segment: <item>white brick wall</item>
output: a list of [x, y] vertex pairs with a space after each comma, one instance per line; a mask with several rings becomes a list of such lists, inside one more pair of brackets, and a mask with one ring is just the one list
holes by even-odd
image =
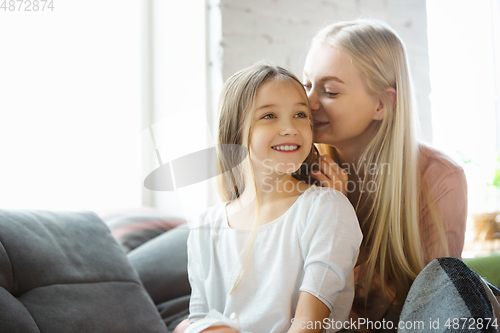
[[209, 83], [212, 89], [212, 106], [216, 105], [221, 83], [235, 72], [256, 62], [263, 59], [288, 68], [301, 78], [302, 67], [307, 53], [308, 43], [316, 31], [327, 24], [343, 20], [355, 19], [361, 16], [370, 17], [384, 20], [396, 30], [406, 44], [415, 87], [423, 140], [432, 143], [432, 129], [429, 98], [430, 90], [427, 37], [426, 0], [272, 0], [209, 0], [209, 62], [212, 67]]

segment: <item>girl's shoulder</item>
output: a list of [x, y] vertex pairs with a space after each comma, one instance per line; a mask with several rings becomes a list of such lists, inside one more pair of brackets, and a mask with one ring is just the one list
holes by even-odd
[[336, 210], [341, 209], [346, 210], [353, 211], [352, 205], [345, 195], [341, 192], [332, 188], [328, 187], [324, 187], [313, 185], [306, 190], [301, 196], [300, 204], [301, 208], [313, 212], [317, 210]]
[[216, 205], [215, 205], [208, 208], [191, 221], [190, 220], [188, 224], [190, 229], [193, 230], [195, 229], [203, 233], [204, 229], [209, 231], [215, 228], [220, 227], [225, 217], [225, 207], [226, 203], [221, 203]]
[[310, 187], [305, 190], [302, 195], [309, 198], [313, 199], [324, 196], [329, 196], [333, 198], [339, 198], [341, 201], [343, 197], [344, 198], [347, 199], [343, 193], [335, 189], [328, 187], [323, 187], [315, 185], [310, 185]]
[[355, 243], [360, 243], [363, 236], [359, 224], [354, 208], [348, 199], [343, 193], [328, 187], [319, 187], [315, 186], [308, 189], [303, 195], [303, 199], [300, 203], [297, 213], [293, 215], [298, 219], [297, 224], [297, 229], [300, 235], [315, 235], [317, 230], [331, 238], [335, 235], [344, 235]]

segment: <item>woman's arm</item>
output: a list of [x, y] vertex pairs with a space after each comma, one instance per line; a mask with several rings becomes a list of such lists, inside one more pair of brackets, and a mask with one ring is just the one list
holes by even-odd
[[[330, 311], [326, 305], [316, 297], [307, 292], [303, 291], [300, 294], [294, 318], [293, 317], [291, 327], [288, 331], [288, 333], [308, 332], [315, 332], [319, 333], [323, 331], [323, 323], [324, 319], [329, 317]], [[313, 327], [318, 320], [322, 324], [317, 326], [321, 326], [312, 329], [308, 329], [308, 324]]]
[[[467, 184], [463, 170], [461, 168], [444, 176], [438, 181], [433, 180], [438, 176], [429, 177], [427, 185], [430, 189], [429, 194], [431, 202], [431, 207], [426, 206], [421, 213], [422, 215], [421, 219], [422, 239], [424, 244], [425, 258], [426, 264], [436, 258], [447, 256], [454, 257], [461, 259], [461, 253], [463, 249], [464, 243], [467, 214]], [[448, 252], [445, 248], [434, 225], [431, 209], [433, 209], [435, 213], [436, 222], [441, 224], [447, 242]]]

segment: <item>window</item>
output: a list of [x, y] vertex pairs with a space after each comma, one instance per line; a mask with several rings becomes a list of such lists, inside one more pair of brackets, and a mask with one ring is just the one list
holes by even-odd
[[66, 210], [95, 209], [141, 206], [140, 162], [137, 158], [136, 138], [141, 128], [141, 2], [134, 0], [81, 1], [53, 0], [54, 11], [0, 11], [0, 33], [2, 44], [0, 55], [0, 154], [0, 207]]
[[[431, 95], [434, 145], [449, 155], [462, 165], [465, 171], [468, 183], [469, 215], [487, 212], [494, 212], [500, 210], [500, 192], [494, 187], [487, 184], [493, 182], [496, 168], [500, 166], [497, 162], [497, 154], [500, 150], [500, 10], [499, 0], [485, 0], [473, 2], [461, 0], [427, 1], [430, 70], [432, 91]], [[474, 221], [470, 219], [467, 229], [467, 240], [474, 239]], [[465, 257], [476, 253], [464, 253]]]
[[[212, 134], [208, 123], [210, 109], [207, 102], [206, 83], [207, 77], [205, 9], [205, 2], [200, 0], [171, 2], [160, 0], [151, 0], [146, 7], [145, 22], [149, 25], [146, 29], [150, 31], [150, 35], [145, 34], [145, 39], [149, 38], [146, 52], [150, 53], [145, 59], [150, 62], [145, 71], [145, 77], [150, 86], [148, 107], [145, 111], [147, 120], [139, 140], [145, 157], [142, 172], [143, 181], [149, 173], [163, 165], [186, 155], [211, 147], [215, 138]], [[189, 218], [208, 207], [215, 192], [210, 188], [212, 180], [180, 188], [175, 191], [152, 191], [144, 189], [144, 204], [167, 210], [174, 215]]]

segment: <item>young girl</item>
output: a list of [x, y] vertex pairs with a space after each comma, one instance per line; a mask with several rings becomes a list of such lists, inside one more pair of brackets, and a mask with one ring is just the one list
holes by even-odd
[[362, 235], [353, 207], [342, 193], [333, 189], [312, 186], [298, 180], [298, 174], [305, 171], [303, 162], [312, 163], [315, 155], [312, 140], [311, 114], [306, 94], [299, 80], [285, 69], [266, 65], [256, 65], [234, 74], [224, 85], [219, 107], [220, 114], [218, 140], [219, 147], [226, 145], [238, 145], [247, 149], [248, 157], [240, 164], [241, 157], [231, 149], [219, 149], [219, 164], [222, 174], [219, 185], [219, 190], [224, 203], [210, 208], [192, 225], [188, 241], [188, 272], [192, 289], [188, 332], [218, 332], [248, 331], [256, 333], [281, 332], [320, 332], [325, 329], [329, 332], [337, 331], [348, 317], [354, 295], [352, 270], [356, 262]]

